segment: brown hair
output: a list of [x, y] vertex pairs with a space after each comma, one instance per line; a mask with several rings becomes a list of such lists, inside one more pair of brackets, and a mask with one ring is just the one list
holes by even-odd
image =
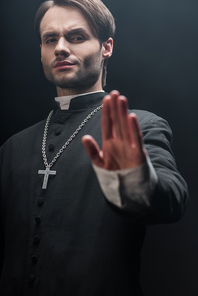
[[[109, 39], [110, 37], [113, 38], [115, 33], [115, 22], [114, 18], [111, 13], [101, 0], [54, 0], [52, 1], [46, 1], [41, 4], [37, 12], [35, 17], [35, 21], [34, 25], [35, 31], [40, 41], [41, 41], [40, 30], [40, 25], [41, 21], [48, 9], [54, 6], [66, 6], [75, 7], [79, 8], [82, 12], [87, 18], [91, 26], [93, 31], [101, 44]], [[102, 79], [103, 87], [106, 85], [107, 67], [108, 59], [105, 59], [103, 67], [103, 75]]]

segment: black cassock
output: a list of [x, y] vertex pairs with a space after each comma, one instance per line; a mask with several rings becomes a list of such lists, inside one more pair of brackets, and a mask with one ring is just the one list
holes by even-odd
[[[56, 171], [56, 175], [50, 175], [48, 180], [47, 189], [42, 189], [44, 175], [37, 172], [45, 169], [41, 151], [45, 120], [13, 136], [1, 148], [1, 173], [0, 177], [1, 195], [1, 242], [4, 246], [2, 271], [0, 285], [0, 295], [5, 296], [27, 296], [31, 295], [48, 296], [115, 296], [142, 295], [139, 282], [140, 252], [145, 234], [146, 224], [159, 223], [170, 223], [178, 220], [183, 214], [187, 201], [187, 188], [185, 182], [178, 173], [170, 147], [171, 131], [166, 121], [149, 112], [135, 110], [144, 136], [144, 142], [149, 155], [158, 176], [158, 185], [152, 197], [152, 206], [150, 210], [140, 209], [138, 213], [133, 210], [133, 203], [123, 199], [124, 208], [122, 211], [107, 201], [102, 192], [95, 174], [81, 142], [83, 134], [91, 134], [101, 146], [100, 110], [95, 114], [72, 141], [50, 170]], [[71, 102], [69, 110], [58, 110], [53, 114], [49, 126], [46, 148], [49, 163], [61, 147], [90, 112], [101, 104], [104, 92], [75, 98]]]

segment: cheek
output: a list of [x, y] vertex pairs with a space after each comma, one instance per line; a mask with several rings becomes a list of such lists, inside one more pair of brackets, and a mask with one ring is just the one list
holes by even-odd
[[54, 57], [52, 51], [42, 49], [41, 52], [41, 59], [42, 63], [47, 64], [45, 63], [50, 63], [50, 62], [53, 58]]
[[96, 62], [96, 61], [93, 56], [89, 56], [85, 58], [84, 61], [84, 67], [87, 69], [91, 67], [95, 66]]
[[99, 44], [97, 42], [93, 44], [89, 44], [89, 42], [85, 43], [83, 43], [77, 47], [76, 46], [72, 47], [71, 48], [71, 54], [73, 54], [80, 58], [82, 59], [80, 60], [85, 60], [86, 58], [94, 56], [99, 56], [97, 55], [101, 54], [101, 48]]
[[95, 52], [84, 58], [84, 64], [85, 68], [95, 67], [99, 66], [100, 68], [101, 64], [101, 56], [100, 51], [96, 52]]

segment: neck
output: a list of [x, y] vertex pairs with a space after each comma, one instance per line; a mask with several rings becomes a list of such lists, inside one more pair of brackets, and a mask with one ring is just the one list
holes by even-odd
[[87, 87], [75, 89], [71, 89], [61, 88], [57, 86], [56, 88], [57, 92], [57, 96], [59, 97], [63, 96], [76, 95], [86, 93], [100, 91], [104, 90], [103, 89], [101, 83], [97, 83], [97, 84], [91, 87]]

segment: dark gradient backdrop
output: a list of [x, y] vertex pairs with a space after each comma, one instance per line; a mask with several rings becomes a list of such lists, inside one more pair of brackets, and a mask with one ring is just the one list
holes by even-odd
[[[191, 201], [184, 217], [180, 222], [170, 225], [149, 226], [142, 254], [142, 285], [147, 296], [198, 296], [198, 209], [197, 192], [198, 176], [197, 172], [198, 124], [197, 108], [198, 102], [198, 0], [104, 0], [105, 4], [109, 7], [116, 19], [117, 31], [115, 42], [114, 54], [109, 63], [109, 70], [107, 90], [117, 89], [129, 99], [130, 108], [146, 109], [168, 119], [174, 133], [174, 149], [179, 169], [189, 185]], [[1, 128], [0, 139], [1, 144], [13, 134], [29, 126], [46, 117], [48, 113], [53, 107], [54, 88], [44, 78], [41, 67], [39, 45], [34, 34], [33, 27], [34, 16], [38, 6], [43, 1], [37, 0], [0, 0], [1, 46], [1, 77], [0, 124]]]

